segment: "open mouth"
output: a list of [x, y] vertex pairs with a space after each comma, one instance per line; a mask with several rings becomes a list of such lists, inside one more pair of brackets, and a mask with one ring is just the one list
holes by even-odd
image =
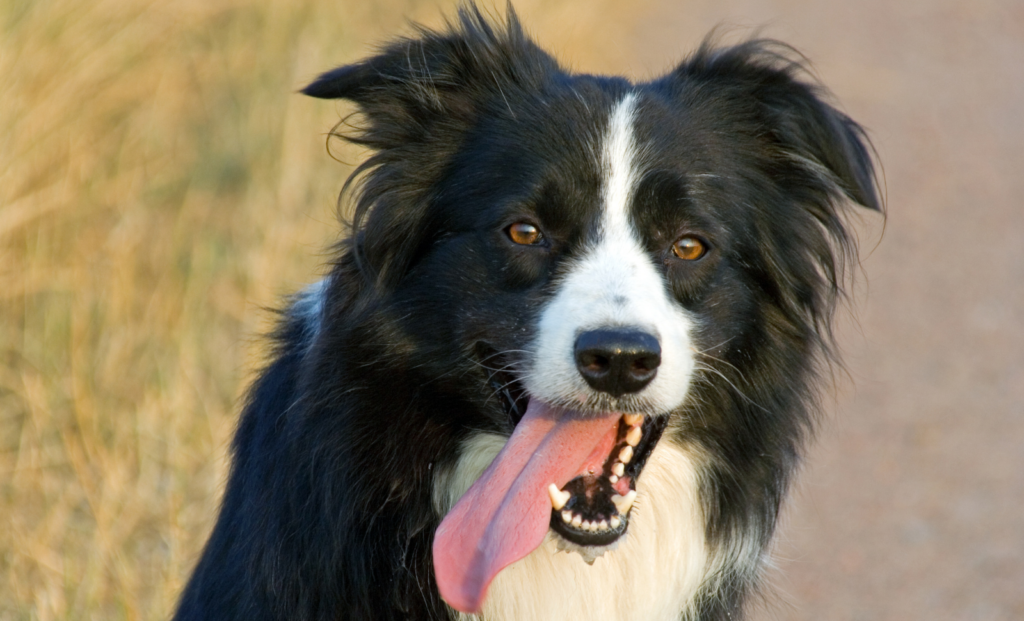
[[[552, 482], [547, 488], [552, 510], [550, 528], [566, 540], [581, 546], [604, 546], [614, 543], [626, 532], [631, 508], [636, 497], [636, 481], [665, 428], [669, 416], [646, 417], [640, 414], [630, 413], [621, 415], [615, 438], [609, 451], [602, 454], [598, 448], [587, 460], [579, 474], [560, 489]], [[478, 344], [477, 355], [489, 372], [489, 384], [493, 394], [499, 399], [513, 427], [519, 423], [527, 409], [530, 398], [511, 370], [513, 365], [488, 345]]]
[[586, 462], [583, 470], [559, 490], [553, 482], [547, 489], [552, 509], [550, 528], [565, 539], [581, 546], [606, 546], [618, 540], [625, 532], [628, 526], [630, 512], [636, 497], [636, 481], [667, 423], [668, 416], [646, 418], [639, 414], [623, 414], [619, 420], [617, 432], [611, 450], [600, 465]]
[[514, 428], [510, 438], [486, 470], [446, 515], [436, 532], [433, 547], [435, 573], [442, 596], [454, 609], [477, 613], [492, 579], [504, 568], [527, 555], [541, 544], [550, 529], [564, 540], [591, 550], [614, 543], [626, 532], [636, 492], [636, 481], [667, 423], [667, 415], [652, 417], [630, 412], [577, 410], [556, 406], [527, 395], [510, 371], [511, 366], [490, 364], [493, 393], [500, 398]]

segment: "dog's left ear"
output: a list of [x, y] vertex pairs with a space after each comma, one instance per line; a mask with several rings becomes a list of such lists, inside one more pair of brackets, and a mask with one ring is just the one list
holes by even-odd
[[842, 191], [853, 201], [872, 210], [882, 211], [882, 204], [878, 196], [874, 165], [870, 147], [871, 143], [862, 127], [847, 116], [823, 101], [821, 89], [805, 82], [792, 80], [774, 87], [766, 85], [761, 94], [762, 100], [774, 118], [773, 130], [776, 138], [794, 157], [808, 157], [810, 167], [820, 164], [832, 177]]
[[883, 204], [879, 197], [870, 142], [861, 126], [828, 104], [825, 89], [813, 82], [802, 79], [807, 73], [802, 56], [788, 45], [772, 40], [753, 40], [731, 47], [716, 49], [709, 38], [692, 58], [678, 67], [671, 77], [676, 80], [705, 87], [728, 100], [729, 109], [741, 108], [758, 120], [757, 133], [766, 136], [783, 155], [853, 201], [873, 210], [883, 211]]

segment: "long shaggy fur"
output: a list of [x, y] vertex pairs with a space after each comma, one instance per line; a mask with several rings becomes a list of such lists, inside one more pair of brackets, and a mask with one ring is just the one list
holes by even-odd
[[[597, 149], [615, 105], [631, 94], [638, 99], [632, 130], [643, 167], [631, 208], [633, 226], [675, 305], [693, 321], [694, 373], [684, 402], [673, 410], [662, 443], [675, 456], [664, 464], [691, 464], [695, 496], [691, 506], [661, 506], [658, 511], [692, 513], [698, 526], [663, 541], [703, 541], [691, 596], [675, 614], [703, 620], [736, 619], [758, 580], [782, 501], [813, 421], [822, 365], [833, 357], [831, 321], [855, 248], [843, 220], [848, 201], [880, 211], [868, 142], [860, 126], [830, 106], [821, 88], [808, 81], [798, 55], [780, 42], [757, 40], [722, 48], [708, 42], [667, 75], [643, 84], [567, 72], [525, 36], [513, 12], [498, 26], [467, 7], [449, 29], [394, 41], [370, 59], [326, 73], [303, 91], [317, 98], [344, 98], [357, 104], [363, 122], [348, 139], [374, 150], [354, 177], [355, 213], [328, 278], [293, 301], [276, 335], [277, 353], [250, 391], [233, 446], [233, 463], [219, 518], [179, 605], [176, 620], [449, 619], [452, 613], [437, 593], [431, 557], [433, 535], [450, 501], [438, 482], [466, 465], [467, 447], [484, 433], [496, 450], [518, 420], [510, 414], [525, 397], [495, 383], [496, 371], [520, 378], [538, 336], [537, 319], [594, 239], [602, 172]], [[551, 247], [544, 256], [502, 246], [499, 210], [526, 203], [550, 228]], [[681, 223], [706, 233], [714, 252], [698, 267], [676, 264], [664, 253]], [[539, 591], [528, 572], [519, 572], [523, 593]], [[515, 599], [520, 586], [501, 584], [499, 597]], [[644, 502], [660, 502], [653, 490]]]

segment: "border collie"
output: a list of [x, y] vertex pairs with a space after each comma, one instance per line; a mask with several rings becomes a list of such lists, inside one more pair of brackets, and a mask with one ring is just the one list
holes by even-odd
[[761, 39], [721, 48], [707, 41], [688, 60], [648, 83], [568, 72], [525, 35], [514, 13], [498, 24], [469, 4], [448, 28], [395, 41], [367, 60], [325, 73], [302, 91], [309, 96], [354, 101], [363, 120], [347, 139], [373, 150], [353, 176], [356, 204], [350, 230], [326, 279], [293, 298], [276, 335], [276, 355], [251, 389], [233, 445], [233, 463], [220, 515], [176, 613], [179, 620], [484, 619], [492, 621], [737, 619], [762, 574], [779, 509], [817, 410], [816, 391], [835, 355], [830, 325], [856, 248], [844, 222], [850, 203], [881, 211], [869, 142], [860, 126], [829, 105], [790, 47]]

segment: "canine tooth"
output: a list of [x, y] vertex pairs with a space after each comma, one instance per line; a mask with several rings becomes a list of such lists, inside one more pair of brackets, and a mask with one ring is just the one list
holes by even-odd
[[613, 484], [617, 483], [618, 479], [619, 480], [618, 476], [613, 474], [609, 477], [609, 481]]
[[554, 483], [553, 483], [548, 486], [548, 491], [553, 509], [557, 511], [562, 509], [571, 496], [570, 492], [564, 491], [560, 491]]
[[630, 509], [636, 497], [636, 490], [629, 490], [631, 491], [624, 496], [616, 494], [610, 498], [620, 514], [625, 515]]
[[624, 464], [620, 462], [615, 462], [611, 468], [614, 475], [621, 477], [624, 475]]
[[577, 514], [572, 517], [571, 525], [577, 528], [580, 528], [582, 523], [582, 517], [578, 514]]
[[621, 522], [621, 519], [617, 516], [612, 516], [609, 521], [610, 525], [612, 529], [616, 529], [620, 526]]
[[561, 511], [561, 515], [563, 522], [567, 523], [571, 522], [573, 517], [571, 511], [567, 510]]
[[624, 414], [623, 418], [627, 425], [631, 426], [638, 425], [643, 421], [643, 415], [639, 414]]
[[633, 449], [631, 446], [627, 445], [620, 451], [619, 455], [619, 459], [623, 464], [628, 463], [631, 461], [633, 454]]
[[631, 426], [625, 437], [625, 440], [628, 445], [634, 447], [638, 445], [640, 440], [642, 436], [642, 429], [638, 426]]

